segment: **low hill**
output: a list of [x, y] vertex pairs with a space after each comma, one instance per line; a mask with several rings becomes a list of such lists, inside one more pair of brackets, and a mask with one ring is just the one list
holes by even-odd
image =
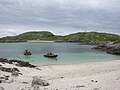
[[120, 36], [115, 34], [104, 33], [94, 32], [80, 32], [76, 33], [68, 35], [62, 37], [62, 40], [67, 41], [73, 42], [77, 41], [75, 42], [79, 41], [77, 42], [81, 41], [85, 42], [83, 41], [88, 41], [99, 42], [97, 43], [102, 42], [109, 42], [110, 41], [116, 43], [120, 43]]
[[0, 38], [0, 41], [20, 41], [35, 40], [45, 40], [50, 41], [48, 40], [52, 41], [50, 40], [57, 41], [72, 42], [96, 42], [94, 43], [109, 42], [120, 43], [120, 36], [118, 35], [106, 33], [92, 32], [80, 32], [64, 36], [57, 36], [51, 33], [51, 32], [46, 31], [42, 31], [40, 32], [29, 32], [23, 33], [19, 35], [11, 37], [6, 37]]
[[21, 41], [34, 40], [54, 40], [58, 38], [58, 37], [54, 35], [50, 32], [46, 31], [43, 31], [39, 32], [29, 32], [23, 33], [19, 35], [10, 37], [10, 36], [5, 37], [1, 38], [0, 39], [2, 41]]

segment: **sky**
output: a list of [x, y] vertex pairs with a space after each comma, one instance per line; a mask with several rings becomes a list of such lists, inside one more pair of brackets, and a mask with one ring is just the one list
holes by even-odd
[[0, 0], [0, 37], [7, 36], [12, 36], [17, 35], [24, 32], [33, 31], [50, 31], [55, 34], [58, 35], [66, 35], [71, 33], [80, 32], [84, 32], [94, 31], [112, 33], [119, 34], [120, 36], [120, 0]]

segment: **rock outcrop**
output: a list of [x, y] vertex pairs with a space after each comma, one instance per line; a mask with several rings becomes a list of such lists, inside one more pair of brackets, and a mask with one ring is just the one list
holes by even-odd
[[0, 86], [0, 90], [6, 90], [4, 88]]
[[9, 60], [2, 58], [0, 58], [0, 62], [3, 63], [15, 64], [16, 66], [25, 67], [33, 68], [37, 66], [33, 65], [26, 61], [16, 60]]
[[106, 43], [108, 44], [101, 44], [93, 48], [94, 49], [102, 51], [105, 51], [107, 53], [116, 55], [120, 55], [120, 44]]
[[17, 71], [13, 71], [12, 74], [12, 76], [16, 76], [15, 77], [19, 76], [19, 72]]
[[16, 68], [8, 68], [0, 66], [0, 70], [6, 72], [10, 72], [11, 73], [15, 71], [17, 72], [21, 72]]

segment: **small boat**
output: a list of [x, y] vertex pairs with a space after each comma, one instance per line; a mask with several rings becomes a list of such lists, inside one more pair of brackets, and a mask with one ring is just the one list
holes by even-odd
[[47, 53], [49, 54], [44, 55], [44, 57], [56, 58], [58, 55], [55, 55], [51, 53]]
[[44, 57], [56, 58], [58, 55], [44, 55]]
[[33, 55], [30, 53], [24, 53], [24, 55]]
[[30, 51], [26, 50], [22, 53], [25, 55], [32, 55], [32, 53]]

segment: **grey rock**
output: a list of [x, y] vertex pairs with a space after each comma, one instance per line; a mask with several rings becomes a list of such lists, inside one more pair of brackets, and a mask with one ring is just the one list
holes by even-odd
[[76, 88], [80, 88], [85, 87], [85, 85], [77, 85]]
[[95, 88], [92, 90], [101, 90], [99, 88]]
[[2, 83], [2, 80], [0, 80], [0, 83]]
[[17, 71], [13, 71], [12, 74], [12, 76], [16, 76], [15, 77], [19, 76], [19, 72]]
[[6, 59], [2, 58], [0, 58], [0, 62], [2, 63], [6, 63], [4, 62], [8, 63], [10, 62]]
[[0, 70], [3, 71], [8, 72], [12, 72], [12, 68], [1, 67]]
[[48, 86], [49, 84], [50, 83], [45, 80], [40, 79], [42, 78], [37, 77], [33, 77], [32, 84], [32, 86], [38, 85], [43, 86]]
[[17, 68], [13, 68], [13, 71], [17, 71], [19, 72], [21, 71]]
[[0, 67], [0, 70], [5, 72], [9, 72], [12, 73], [14, 71], [18, 71], [18, 72], [20, 71], [16, 68], [12, 68]]
[[0, 77], [0, 79], [4, 79], [6, 77]]
[[0, 62], [3, 63], [7, 63], [11, 64], [18, 63], [15, 65], [22, 67], [28, 67], [32, 68], [36, 67], [36, 66], [29, 63], [29, 62], [18, 60], [9, 60], [2, 58], [0, 58]]
[[33, 90], [40, 90], [38, 86], [34, 86], [36, 87], [33, 87]]
[[28, 67], [32, 68], [36, 67], [36, 66], [29, 63], [29, 62], [18, 60], [9, 60], [12, 62], [16, 62], [17, 63], [16, 66], [24, 67]]
[[0, 86], [0, 90], [6, 90], [4, 88]]
[[9, 77], [4, 77], [5, 80], [9, 80]]
[[108, 44], [101, 44], [93, 48], [94, 49], [107, 52], [107, 53], [116, 55], [120, 55], [120, 44], [106, 43]]

